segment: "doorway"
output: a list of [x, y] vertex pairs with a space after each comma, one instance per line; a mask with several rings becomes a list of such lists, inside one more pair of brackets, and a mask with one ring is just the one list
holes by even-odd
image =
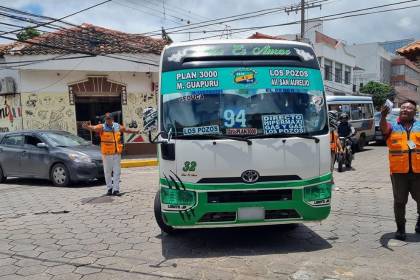
[[98, 96], [94, 97], [90, 96], [75, 96], [75, 105], [77, 128], [78, 137], [79, 136], [91, 142], [96, 145], [99, 145], [100, 139], [98, 134], [89, 132], [89, 131], [82, 128], [82, 124], [87, 122], [92, 125], [96, 125], [104, 122], [104, 113], [110, 112], [113, 116], [115, 122], [122, 123], [122, 111], [121, 96]]

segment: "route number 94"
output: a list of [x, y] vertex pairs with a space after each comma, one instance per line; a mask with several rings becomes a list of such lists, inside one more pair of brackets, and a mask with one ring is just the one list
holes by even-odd
[[224, 111], [224, 126], [229, 128], [234, 127], [238, 127], [238, 125], [241, 127], [246, 127], [246, 123], [245, 112], [243, 109], [236, 112], [234, 110], [228, 109]]

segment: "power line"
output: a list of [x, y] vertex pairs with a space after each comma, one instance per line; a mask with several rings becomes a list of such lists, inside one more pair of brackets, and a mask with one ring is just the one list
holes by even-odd
[[[332, 14], [326, 16], [313, 18], [308, 19], [307, 21], [312, 21], [319, 20], [328, 21], [335, 20], [343, 18], [353, 17], [372, 14], [382, 13], [392, 11], [401, 10], [418, 7], [420, 5], [416, 5], [403, 7], [371, 12], [368, 13], [352, 14], [352, 13], [374, 9], [395, 5], [404, 4], [410, 2], [417, 2], [420, 0], [411, 0], [409, 1], [404, 1], [396, 3], [389, 4], [376, 6], [362, 9], [360, 9], [344, 12]], [[263, 29], [273, 27], [277, 27], [297, 24], [301, 21], [294, 21], [281, 24], [277, 24], [261, 26], [254, 26], [241, 28], [231, 29], [234, 31], [233, 34], [241, 33], [258, 29]], [[216, 35], [208, 36], [194, 39], [189, 41], [205, 39], [219, 37]], [[351, 14], [353, 15], [345, 15], [347, 14]], [[205, 32], [211, 32], [210, 30]]]
[[[121, 6], [131, 9], [136, 10], [149, 15], [161, 18], [163, 17], [154, 13], [152, 13], [148, 11], [143, 10], [136, 7], [130, 6], [132, 5], [127, 5], [118, 1], [113, 0], [113, 4], [114, 3]], [[177, 24], [178, 24], [178, 22], [171, 19], [168, 19], [168, 20]]]
[[[102, 2], [101, 2], [83, 9], [70, 14], [57, 19], [53, 18], [51, 18], [52, 20], [48, 22], [39, 24], [34, 26], [30, 26], [33, 28], [41, 27], [42, 26], [49, 25], [55, 22], [60, 21], [58, 22], [63, 22], [62, 20], [69, 17], [79, 14], [88, 10], [99, 6], [109, 2], [113, 0], [107, 0]], [[19, 29], [6, 33], [0, 34], [2, 35], [19, 32], [25, 30]], [[6, 7], [0, 6], [0, 7], [11, 10], [17, 11], [21, 13], [22, 11], [17, 10]]]
[[[201, 25], [199, 26], [195, 26], [191, 28], [187, 28], [181, 29], [174, 31], [170, 31], [167, 33], [174, 34], [178, 31], [182, 31], [192, 29], [198, 29], [196, 28], [211, 26], [217, 24], [230, 22], [239, 20], [243, 20], [267, 15], [286, 11], [287, 7], [287, 6], [277, 8], [267, 9], [266, 8], [267, 12], [260, 13], [266, 10], [259, 10], [258, 14], [241, 17], [235, 18], [214, 23]], [[324, 2], [330, 0], [316, 0], [309, 3], [319, 3]], [[253, 14], [257, 12], [252, 12], [250, 13], [245, 13], [248, 14]], [[232, 16], [231, 17], [227, 17], [227, 18], [238, 17], [236, 16]], [[267, 10], [272, 10], [270, 11]]]
[[[174, 12], [179, 14], [180, 12], [188, 17], [192, 19], [194, 18], [198, 20], [198, 21], [202, 21], [203, 18], [209, 20], [211, 20], [211, 18], [205, 17], [196, 13], [194, 13], [185, 9], [180, 8], [175, 6], [170, 5], [166, 3], [165, 2], [165, 6], [166, 10], [170, 10]], [[142, 0], [144, 1], [153, 4], [155, 4], [155, 2], [151, 0]], [[224, 28], [228, 28], [228, 26], [221, 23], [217, 25], [220, 25], [224, 27]], [[189, 20], [186, 20], [188, 26], [192, 24]], [[193, 15], [197, 15], [198, 16], [193, 16]], [[187, 34], [188, 34], [188, 32], [184, 33]], [[163, 1], [165, 0], [161, 0]]]
[[[254, 15], [254, 17], [257, 16], [261, 16], [258, 14], [266, 15], [264, 14], [276, 13], [282, 11], [289, 6], [283, 6], [281, 7], [264, 9], [252, 12], [243, 13], [231, 16], [226, 17], [222, 17], [210, 20], [200, 22], [188, 25], [186, 25], [165, 29], [168, 31], [174, 30], [180, 31], [199, 28], [213, 25], [218, 24], [244, 19], [251, 18], [249, 17], [242, 17], [245, 16]], [[142, 35], [155, 34], [160, 32], [160, 30], [155, 30], [157, 31], [153, 31], [142, 33], [141, 32]], [[329, 1], [327, 0], [317, 0], [322, 2], [325, 1]], [[240, 17], [239, 19], [234, 19], [237, 18]], [[207, 25], [202, 25], [202, 24], [206, 24]]]

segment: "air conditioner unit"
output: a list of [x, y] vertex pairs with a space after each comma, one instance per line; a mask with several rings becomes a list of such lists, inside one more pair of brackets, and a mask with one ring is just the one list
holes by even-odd
[[13, 78], [11, 77], [5, 77], [0, 80], [0, 95], [12, 94], [15, 93], [15, 83]]

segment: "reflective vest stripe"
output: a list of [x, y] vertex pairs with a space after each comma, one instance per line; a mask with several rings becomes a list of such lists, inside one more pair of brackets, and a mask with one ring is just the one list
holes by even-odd
[[[391, 173], [408, 173], [411, 166], [411, 171], [415, 173], [420, 173], [420, 122], [415, 120], [409, 133], [409, 135], [406, 130], [401, 124], [397, 123], [392, 123], [392, 131], [387, 140], [387, 145], [389, 149], [389, 159], [390, 169]], [[411, 141], [416, 145], [415, 149], [409, 150], [409, 141]]]
[[102, 131], [100, 135], [101, 141], [101, 150], [102, 154], [107, 155], [117, 154], [121, 154], [123, 146], [121, 142], [121, 133], [118, 131], [114, 131], [114, 126], [113, 126], [111, 131]]

